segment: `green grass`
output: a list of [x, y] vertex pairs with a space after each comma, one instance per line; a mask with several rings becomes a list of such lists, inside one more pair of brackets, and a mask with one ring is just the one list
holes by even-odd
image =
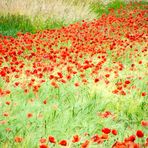
[[60, 21], [52, 19], [48, 19], [45, 21], [43, 21], [40, 17], [36, 17], [32, 22], [31, 18], [28, 17], [23, 15], [14, 15], [8, 14], [10, 15], [2, 16], [1, 14], [0, 19], [0, 34], [2, 34], [6, 36], [12, 36], [16, 37], [18, 32], [27, 33], [25, 32], [35, 33], [37, 31], [47, 29], [53, 29], [62, 28], [60, 27], [67, 25], [63, 22], [65, 21]]
[[[126, 8], [127, 4], [125, 1], [121, 0], [114, 0], [116, 1], [111, 2], [113, 1], [110, 2], [106, 5], [105, 5], [101, 3], [96, 2], [98, 3], [92, 3], [91, 7], [90, 5], [91, 10], [97, 14], [99, 18], [102, 14], [109, 14], [110, 10], [114, 10], [115, 11], [122, 7], [125, 8]], [[148, 1], [147, 3], [145, 0], [138, 3], [141, 5], [141, 9], [143, 9], [143, 7], [148, 5]], [[135, 6], [135, 2], [131, 2], [132, 5], [131, 6], [133, 6], [134, 9], [136, 5]], [[132, 7], [130, 7], [131, 10]]]
[[[6, 124], [1, 127], [0, 139], [1, 139], [1, 147], [4, 147], [4, 142], [7, 138], [7, 144], [11, 147], [20, 147], [27, 148], [31, 146], [30, 148], [37, 147], [38, 142], [41, 137], [47, 137], [50, 135], [54, 135], [58, 140], [63, 139], [71, 140], [71, 135], [79, 134], [83, 137], [84, 132], [88, 132], [91, 136], [95, 133], [101, 134], [100, 130], [104, 127], [116, 128], [120, 134], [118, 136], [119, 140], [122, 140], [125, 136], [125, 134], [121, 134], [127, 132], [128, 127], [132, 125], [132, 131], [128, 131], [130, 135], [136, 129], [142, 128], [139, 126], [141, 120], [146, 118], [146, 104], [143, 104], [143, 98], [139, 97], [136, 92], [133, 92], [129, 98], [129, 96], [117, 98], [119, 97], [110, 93], [105, 90], [105, 86], [101, 84], [92, 92], [92, 86], [80, 86], [79, 88], [75, 88], [71, 81], [65, 85], [61, 85], [59, 89], [55, 89], [49, 86], [48, 80], [39, 90], [37, 98], [32, 92], [24, 95], [24, 92], [18, 89], [17, 92], [12, 88], [12, 94], [2, 99], [4, 100], [2, 102], [4, 105], [6, 100], [12, 101], [9, 107], [5, 105], [1, 107], [1, 112], [8, 110], [10, 115], [7, 119], [9, 119], [9, 123]], [[98, 112], [102, 112], [106, 109], [114, 113], [117, 119], [113, 120], [111, 119], [113, 118], [103, 119], [96, 115]], [[14, 136], [18, 135], [25, 138], [21, 144], [17, 144], [13, 142]], [[110, 142], [99, 145], [105, 148], [110, 146], [113, 141], [114, 137]], [[33, 117], [29, 119], [26, 117], [29, 112], [33, 113]], [[7, 132], [4, 132], [7, 127], [12, 129], [11, 133]], [[46, 98], [48, 103], [44, 106], [43, 102]], [[38, 118], [39, 114], [43, 114], [43, 118]], [[13, 106], [15, 102], [18, 105], [14, 108]], [[5, 116], [0, 119], [5, 121]], [[133, 95], [135, 95], [135, 99], [133, 103]], [[34, 100], [31, 104], [30, 99]]]
[[112, 9], [116, 10], [120, 8], [121, 7], [125, 7], [126, 5], [127, 4], [123, 1], [121, 0], [118, 0], [111, 2], [106, 5], [100, 4], [102, 3], [95, 3], [91, 5], [92, 12], [93, 10], [97, 15], [98, 13], [98, 17], [99, 17], [103, 14], [109, 14], [110, 9]]
[[24, 33], [27, 32], [33, 32], [35, 31], [35, 27], [32, 23], [30, 19], [25, 16], [17, 15], [12, 15], [10, 14], [6, 16], [0, 16], [0, 34], [6, 35], [9, 36], [14, 36], [18, 33], [16, 32], [20, 32], [20, 31]]

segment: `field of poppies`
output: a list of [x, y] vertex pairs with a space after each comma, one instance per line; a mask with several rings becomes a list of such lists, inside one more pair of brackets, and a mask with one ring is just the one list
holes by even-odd
[[133, 6], [130, 4], [117, 10], [109, 9], [109, 14], [102, 14], [102, 16], [92, 21], [83, 20], [58, 29], [48, 29], [34, 33], [35, 34], [18, 32], [16, 37], [0, 35], [0, 130], [0, 148], [58, 148], [62, 147], [69, 148], [144, 148], [148, 147], [148, 5], [143, 5], [138, 3]]

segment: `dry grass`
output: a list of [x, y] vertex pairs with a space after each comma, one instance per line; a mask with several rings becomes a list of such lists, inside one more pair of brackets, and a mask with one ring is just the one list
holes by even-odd
[[[46, 20], [49, 18], [52, 18], [57, 19], [61, 21], [69, 22], [73, 22], [73, 21], [85, 19], [89, 21], [90, 20], [94, 19], [96, 16], [96, 14], [90, 10], [90, 6], [92, 2], [93, 3], [99, 2], [105, 5], [106, 5], [111, 2], [115, 1], [117, 0], [83, 0], [85, 1], [79, 0], [23, 0], [25, 1], [19, 0], [0, 0], [0, 14], [5, 15], [9, 13], [12, 14], [19, 14], [28, 16], [32, 18], [34, 18], [37, 16], [38, 16], [43, 19]], [[132, 1], [130, 0], [123, 0], [126, 2]], [[140, 0], [136, 0], [134, 1], [138, 1]]]
[[[18, 0], [1, 0], [0, 3], [0, 13], [3, 14], [9, 14], [7, 13], [13, 14], [17, 14], [26, 15], [32, 18], [39, 16], [46, 20], [46, 19], [55, 17], [54, 18], [54, 19], [63, 20], [63, 19], [67, 21], [67, 22], [72, 21], [83, 19], [90, 20], [96, 17], [96, 15], [92, 12], [91, 11], [89, 7], [90, 1], [90, 0], [86, 0], [85, 2], [76, 0], [71, 1], [63, 0], [24, 0], [26, 1]], [[91, 0], [91, 3], [92, 2], [96, 2], [96, 0]]]

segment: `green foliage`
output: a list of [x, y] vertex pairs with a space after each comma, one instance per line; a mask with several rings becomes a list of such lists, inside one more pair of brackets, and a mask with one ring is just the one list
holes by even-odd
[[24, 33], [27, 32], [34, 32], [35, 30], [35, 28], [31, 21], [28, 17], [20, 15], [13, 15], [9, 14], [5, 16], [0, 15], [0, 34], [6, 35], [9, 36], [16, 36], [16, 33], [20, 31]]
[[[114, 0], [116, 1], [112, 1], [106, 5], [102, 4], [98, 2], [97, 3], [93, 3], [90, 5], [90, 9], [99, 16], [97, 17], [99, 17], [103, 14], [109, 14], [110, 9], [118, 10], [120, 7], [126, 7], [127, 3], [125, 1], [121, 0]], [[148, 2], [147, 2], [144, 0], [138, 3], [141, 5], [141, 9], [145, 9], [144, 7], [148, 5]], [[131, 2], [131, 4], [133, 7], [134, 9], [135, 5], [135, 2]]]
[[23, 15], [13, 15], [9, 14], [5, 16], [0, 15], [0, 34], [2, 34], [8, 36], [16, 36], [17, 32], [20, 32], [24, 33], [29, 32], [34, 33], [39, 30], [47, 29], [62, 28], [60, 27], [67, 25], [64, 22], [64, 21], [55, 20], [51, 18], [44, 21], [43, 20], [42, 18], [38, 17], [37, 17], [32, 20], [28, 17]]
[[126, 5], [126, 3], [121, 0], [117, 0], [112, 2], [111, 2], [106, 5], [99, 3], [93, 3], [91, 6], [92, 11], [98, 14], [98, 17], [102, 15], [103, 14], [108, 14], [110, 9], [112, 9], [116, 10], [120, 8], [121, 7], [125, 7]]
[[52, 19], [47, 19], [45, 22], [45, 28], [47, 28], [48, 30], [48, 28], [52, 29], [57, 28], [62, 28], [60, 27], [67, 25], [63, 22], [65, 21], [61, 21]]

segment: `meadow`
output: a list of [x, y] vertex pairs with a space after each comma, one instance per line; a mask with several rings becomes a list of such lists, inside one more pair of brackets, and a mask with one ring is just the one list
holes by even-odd
[[[33, 5], [36, 1], [30, 1], [30, 5], [23, 3], [24, 9], [19, 9], [21, 4], [20, 0], [15, 0], [16, 3], [6, 0], [2, 0], [0, 4], [1, 8], [0, 15], [0, 113], [0, 148], [58, 148], [62, 147], [69, 148], [147, 148], [148, 146], [148, 63], [148, 3], [143, 1], [127, 3], [120, 1], [108, 2], [87, 0], [83, 4], [76, 0], [72, 0], [71, 4], [63, 0], [56, 3], [64, 6], [62, 10], [57, 11], [59, 7], [55, 4], [53, 9], [45, 8], [49, 11], [54, 12], [47, 15], [43, 8], [51, 1], [45, 0], [39, 2], [45, 5], [40, 8], [33, 9]], [[61, 11], [66, 7], [68, 11]], [[68, 7], [70, 4], [73, 8]]]

